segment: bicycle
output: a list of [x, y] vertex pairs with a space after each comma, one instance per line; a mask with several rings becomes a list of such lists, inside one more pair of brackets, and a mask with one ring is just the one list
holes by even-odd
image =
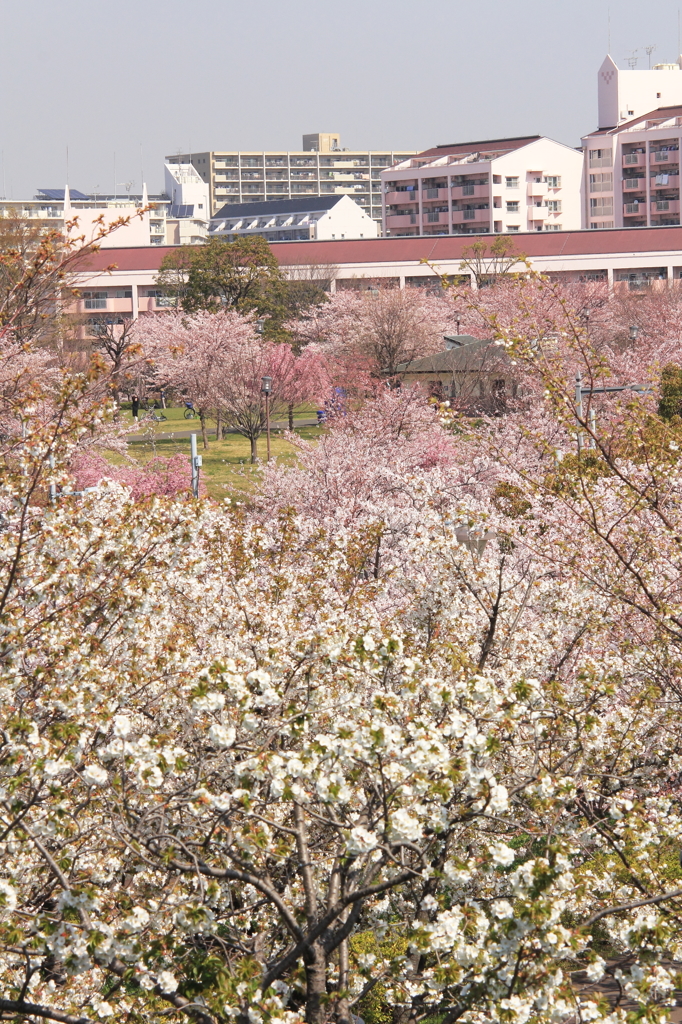
[[184, 419], [192, 419], [196, 418], [197, 414], [195, 409], [191, 406], [187, 406], [184, 411]]

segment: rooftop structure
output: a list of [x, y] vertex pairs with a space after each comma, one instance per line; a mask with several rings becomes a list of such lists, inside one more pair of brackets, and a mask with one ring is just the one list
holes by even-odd
[[581, 153], [552, 140], [535, 135], [530, 136], [438, 146], [409, 158], [381, 173], [384, 189], [383, 233], [388, 236], [437, 235], [573, 230], [581, 227], [581, 204], [580, 197], [583, 159]]
[[226, 203], [260, 202], [309, 196], [350, 195], [377, 224], [381, 224], [382, 211], [380, 174], [383, 169], [405, 159], [415, 151], [408, 150], [386, 151], [350, 150], [341, 148], [339, 134], [320, 133], [303, 136], [302, 149], [297, 151], [213, 151], [167, 156], [167, 164], [192, 164], [210, 190], [211, 215], [215, 215]]
[[375, 238], [377, 234], [377, 225], [360, 206], [347, 196], [308, 197], [241, 204], [226, 204], [211, 222], [210, 235], [232, 240], [238, 236], [261, 235], [269, 241], [283, 241], [316, 239]]
[[642, 70], [636, 69], [620, 70], [611, 56], [607, 55], [598, 73], [598, 128], [613, 128], [632, 118], [636, 118], [655, 108], [682, 103], [682, 56], [673, 64], [657, 64], [652, 69]]

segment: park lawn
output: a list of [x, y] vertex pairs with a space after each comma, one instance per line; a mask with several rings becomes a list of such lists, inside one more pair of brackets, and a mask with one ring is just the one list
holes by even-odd
[[[209, 449], [203, 449], [199, 423], [195, 421], [189, 421], [189, 427], [196, 429], [198, 450], [202, 457], [201, 479], [209, 496], [216, 499], [229, 498], [239, 500], [246, 500], [260, 477], [266, 456], [266, 438], [263, 434], [258, 440], [258, 452], [261, 463], [251, 466], [250, 461], [250, 442], [239, 434], [230, 433], [221, 441], [209, 440]], [[137, 461], [143, 464], [155, 455], [169, 456], [179, 453], [190, 457], [190, 437], [175, 437], [170, 439], [162, 438], [128, 442], [128, 453]], [[295, 450], [278, 429], [271, 433], [271, 456], [285, 463], [293, 463], [296, 458]], [[314, 440], [320, 436], [320, 428], [315, 425], [298, 428], [297, 432], [303, 439]]]
[[[174, 434], [181, 431], [196, 430], [199, 434], [201, 429], [199, 417], [191, 419], [184, 419], [185, 408], [169, 407], [165, 409], [153, 410], [154, 415], [163, 415], [167, 418], [158, 422], [147, 417], [151, 414], [141, 409], [136, 433], [153, 435]], [[294, 411], [294, 422], [305, 420], [314, 420], [316, 416], [316, 407], [309, 405], [300, 405]], [[136, 426], [133, 420], [130, 404], [126, 403], [121, 407], [122, 419], [126, 426]], [[273, 423], [286, 426], [288, 422], [288, 414], [280, 412], [273, 417]], [[215, 419], [207, 418], [207, 429], [214, 433], [215, 429]]]

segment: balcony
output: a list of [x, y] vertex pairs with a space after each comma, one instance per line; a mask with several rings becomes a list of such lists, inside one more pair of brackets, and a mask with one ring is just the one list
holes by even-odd
[[543, 220], [546, 218], [548, 211], [546, 206], [537, 203], [535, 204], [530, 204], [527, 209], [527, 215], [530, 220]]
[[396, 229], [418, 224], [418, 218], [416, 214], [399, 214], [397, 215], [389, 215], [386, 219], [386, 227], [389, 229]]
[[624, 216], [646, 216], [646, 202], [639, 203], [636, 202], [632, 203], [625, 203], [623, 207], [623, 212]]
[[652, 175], [650, 181], [650, 187], [652, 190], [663, 189], [679, 189], [680, 176], [676, 174], [672, 175], [659, 175], [662, 177], [666, 177], [666, 181], [657, 182], [656, 176]]
[[622, 162], [623, 166], [646, 166], [646, 153], [628, 153], [623, 155]]
[[466, 209], [453, 211], [453, 221], [460, 220], [480, 222], [478, 221], [489, 223], [490, 219], [490, 209], [486, 206], [485, 208], [475, 209]]
[[548, 185], [543, 182], [530, 182], [527, 186], [527, 195], [534, 198], [547, 196], [548, 192]]
[[422, 219], [423, 223], [429, 224], [433, 224], [435, 223], [447, 225], [449, 222], [449, 216], [448, 212], [425, 212]]
[[424, 188], [422, 191], [422, 199], [424, 202], [429, 201], [443, 200], [447, 201], [448, 197], [448, 192], [447, 187], [439, 187], [437, 188]]
[[679, 150], [666, 150], [664, 151], [654, 151], [650, 153], [650, 162], [653, 164], [679, 164]]
[[680, 210], [680, 203], [679, 199], [667, 199], [665, 200], [657, 200], [651, 203], [651, 214], [658, 214], [665, 213], [674, 214], [679, 214]]
[[387, 205], [391, 205], [409, 203], [417, 203], [419, 198], [419, 194], [416, 190], [412, 191], [404, 191], [392, 191], [386, 193], [386, 201]]
[[645, 178], [635, 177], [623, 179], [623, 189], [629, 191], [644, 191], [646, 187], [646, 182]]
[[452, 195], [453, 199], [470, 198], [489, 198], [489, 185], [466, 184], [452, 187]]

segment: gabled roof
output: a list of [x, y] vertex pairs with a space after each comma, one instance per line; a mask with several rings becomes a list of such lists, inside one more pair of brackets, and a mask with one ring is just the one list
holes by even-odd
[[658, 120], [667, 121], [674, 117], [682, 117], [682, 105], [679, 104], [665, 107], [661, 107], [623, 122], [617, 126], [612, 127], [600, 128], [588, 134], [589, 136], [604, 135], [615, 135], [628, 130], [634, 130], [638, 124], [651, 120]]
[[470, 343], [429, 356], [401, 364], [397, 368], [398, 372], [422, 374], [448, 372], [479, 372], [486, 369], [494, 370], [504, 363], [509, 363], [509, 358], [504, 347], [489, 339], [475, 339]]
[[249, 203], [227, 204], [220, 209], [211, 219], [215, 220], [233, 219], [245, 216], [264, 216], [282, 214], [289, 214], [328, 211], [347, 196], [343, 195], [320, 196], [303, 196], [297, 199], [270, 200]]
[[451, 154], [475, 152], [482, 150], [503, 153], [511, 151], [540, 140], [543, 136], [537, 135], [517, 137], [502, 139], [476, 141], [461, 143], [439, 145], [431, 149], [415, 154], [415, 159], [428, 156], [442, 156]]

